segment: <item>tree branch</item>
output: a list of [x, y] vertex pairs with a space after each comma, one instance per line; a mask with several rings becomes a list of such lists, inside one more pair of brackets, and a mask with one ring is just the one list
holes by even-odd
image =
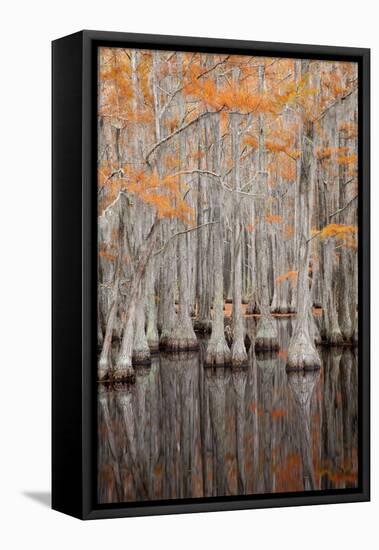
[[206, 226], [213, 224], [220, 223], [220, 221], [211, 221], [200, 225], [180, 231], [172, 235], [164, 244], [159, 250], [154, 253], [154, 257], [155, 256], [161, 253], [161, 252], [165, 250], [171, 240], [178, 236], [194, 231]]
[[358, 198], [358, 194], [357, 194], [349, 201], [348, 202], [345, 206], [339, 209], [330, 215], [329, 218], [330, 219], [335, 216], [342, 213], [345, 210], [349, 207], [352, 202]]
[[338, 98], [334, 101], [327, 107], [325, 109], [318, 117], [317, 120], [321, 120], [325, 115], [328, 111], [340, 102], [344, 101], [346, 99], [355, 92], [357, 88], [354, 88], [351, 90], [345, 95], [339, 98]]
[[191, 121], [177, 129], [173, 132], [159, 141], [150, 149], [145, 158], [147, 164], [150, 165], [150, 158], [157, 148], [181, 133], [204, 118], [209, 115], [214, 115], [219, 113], [224, 107], [223, 105], [221, 108], [215, 111], [207, 111], [203, 113]]
[[168, 176], [169, 178], [178, 176], [182, 175], [197, 174], [201, 174], [210, 176], [216, 178], [221, 178], [221, 175], [218, 174], [211, 171], [198, 169], [194, 169], [190, 170], [185, 170], [176, 172]]
[[[339, 209], [333, 213], [329, 215], [328, 220], [341, 213], [349, 207], [352, 202], [358, 198], [358, 195], [356, 195], [343, 207]], [[306, 241], [308, 243], [321, 234], [322, 230], [322, 229], [318, 231], [311, 237], [311, 238]]]

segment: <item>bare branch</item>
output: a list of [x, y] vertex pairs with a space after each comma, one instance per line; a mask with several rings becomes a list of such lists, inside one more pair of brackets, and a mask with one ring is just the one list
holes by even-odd
[[[356, 195], [343, 207], [339, 209], [331, 214], [330, 214], [328, 218], [329, 220], [339, 214], [340, 214], [349, 207], [352, 203], [352, 202], [358, 198], [358, 195]], [[307, 240], [307, 244], [308, 243], [321, 234], [322, 230], [322, 229], [318, 231], [311, 237], [311, 238]]]
[[343, 207], [339, 209], [330, 215], [329, 218], [330, 219], [335, 216], [342, 213], [345, 210], [350, 206], [350, 204], [358, 198], [358, 194], [357, 194]]
[[199, 174], [207, 175], [216, 178], [220, 178], [222, 177], [218, 174], [211, 171], [198, 169], [194, 169], [190, 170], [186, 170], [175, 172], [167, 177], [172, 178], [180, 175]]
[[164, 244], [159, 250], [155, 252], [154, 256], [159, 254], [166, 249], [166, 248], [171, 240], [178, 236], [194, 231], [206, 226], [218, 223], [221, 223], [218, 221], [211, 221], [203, 224], [180, 231], [172, 235]]
[[317, 119], [318, 121], [322, 119], [327, 113], [327, 112], [335, 106], [340, 102], [344, 101], [346, 99], [351, 95], [358, 89], [356, 88], [354, 88], [351, 90], [345, 95], [339, 98], [334, 101], [327, 107], [325, 109], [318, 117]]
[[203, 113], [191, 121], [184, 125], [180, 127], [173, 132], [156, 143], [154, 145], [147, 154], [145, 159], [146, 163], [150, 165], [150, 159], [151, 155], [155, 152], [155, 150], [163, 144], [167, 142], [187, 129], [201, 120], [207, 116], [218, 114], [224, 107], [224, 106], [219, 109], [215, 111], [207, 111]]

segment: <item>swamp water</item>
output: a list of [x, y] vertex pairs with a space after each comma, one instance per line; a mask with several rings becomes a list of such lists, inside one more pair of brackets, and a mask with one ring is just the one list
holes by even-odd
[[237, 369], [226, 367], [211, 369], [203, 366], [206, 342], [201, 340], [199, 352], [172, 354], [161, 353], [153, 357], [150, 367], [136, 367], [136, 383], [109, 387], [101, 383], [98, 387], [98, 502], [102, 503], [291, 492], [309, 490], [353, 488], [358, 484], [357, 465], [358, 425], [357, 410], [358, 378], [356, 349], [348, 347], [318, 347], [323, 361], [320, 371], [287, 374], [285, 367], [292, 322], [290, 318], [277, 319], [280, 341], [280, 352], [255, 354], [250, 350], [248, 367]]

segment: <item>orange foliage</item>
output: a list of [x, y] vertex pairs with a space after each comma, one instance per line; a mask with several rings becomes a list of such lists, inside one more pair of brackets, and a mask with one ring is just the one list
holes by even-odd
[[349, 155], [341, 155], [337, 156], [337, 163], [340, 165], [350, 166], [351, 165], [356, 165], [357, 161], [357, 155], [355, 154], [351, 154]]
[[192, 64], [190, 71], [189, 80], [184, 87], [184, 92], [192, 97], [199, 99], [203, 104], [216, 110], [225, 109], [229, 111], [237, 111], [241, 113], [269, 113], [273, 114], [278, 112], [278, 108], [280, 104], [278, 97], [271, 93], [254, 93], [240, 82], [238, 86], [223, 85], [222, 87], [216, 85], [216, 82], [210, 78], [200, 78], [205, 68], [197, 64]]
[[250, 134], [246, 134], [243, 140], [244, 144], [248, 145], [254, 148], [258, 148], [258, 139], [254, 136]]
[[319, 232], [314, 233], [321, 239], [334, 238], [339, 242], [339, 247], [350, 248], [356, 251], [357, 247], [357, 242], [356, 235], [359, 229], [355, 226], [342, 224], [328, 224]]
[[352, 235], [358, 233], [358, 227], [354, 226], [342, 224], [328, 224], [320, 231], [319, 236], [322, 239], [332, 237], [343, 238], [348, 235]]
[[289, 271], [277, 277], [276, 280], [278, 282], [283, 282], [287, 280], [291, 282], [293, 284], [297, 281], [298, 271], [292, 270]]
[[283, 233], [284, 237], [289, 238], [293, 237], [294, 233], [294, 228], [292, 225], [286, 224], [283, 229]]
[[283, 221], [282, 217], [278, 215], [266, 215], [265, 218], [266, 222], [271, 223], [282, 223]]
[[357, 124], [353, 122], [341, 122], [339, 125], [339, 129], [343, 134], [344, 139], [355, 139], [357, 136]]
[[303, 485], [301, 472], [302, 470], [301, 458], [299, 453], [288, 453], [284, 458], [284, 460], [280, 461], [275, 468], [277, 491], [299, 491], [304, 489]]
[[[134, 195], [144, 203], [154, 208], [159, 218], [176, 218], [186, 223], [192, 223], [193, 219], [193, 210], [185, 201], [182, 197], [179, 178], [178, 176], [168, 176], [160, 178], [156, 171], [150, 172], [139, 170], [124, 165], [122, 176], [117, 178], [109, 178], [109, 174], [105, 179], [103, 186], [110, 189], [110, 196], [113, 198], [117, 189], [116, 196], [120, 189]], [[99, 176], [104, 175], [104, 170], [102, 170]]]
[[316, 155], [319, 161], [321, 162], [325, 160], [329, 160], [331, 157], [333, 153], [333, 148], [329, 147], [323, 147], [325, 148], [320, 148], [317, 150], [316, 151]]

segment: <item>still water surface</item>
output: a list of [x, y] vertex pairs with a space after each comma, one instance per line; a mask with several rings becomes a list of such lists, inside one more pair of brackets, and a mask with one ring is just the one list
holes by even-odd
[[210, 369], [203, 366], [205, 342], [201, 342], [201, 351], [181, 354], [161, 354], [154, 357], [150, 367], [137, 367], [135, 384], [110, 387], [100, 384], [98, 391], [98, 502], [102, 503], [269, 493], [325, 489], [353, 488], [357, 486], [357, 405], [358, 383], [356, 354], [353, 348], [320, 348], [323, 364], [321, 371], [304, 373], [285, 373], [286, 353], [291, 330], [291, 319], [279, 319], [278, 323], [281, 345], [279, 353], [249, 354], [249, 367], [242, 369], [222, 368]]

